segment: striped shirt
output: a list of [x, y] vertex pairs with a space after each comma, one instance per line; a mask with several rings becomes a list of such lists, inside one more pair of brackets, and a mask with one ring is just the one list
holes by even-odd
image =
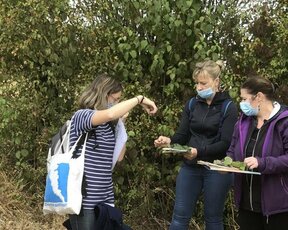
[[[98, 111], [87, 109], [83, 109], [77, 111], [73, 116], [71, 120], [70, 143], [70, 147], [73, 146], [81, 134], [89, 133], [86, 144], [84, 168], [84, 172], [86, 185], [86, 195], [81, 202], [84, 209], [94, 209], [97, 204], [101, 202], [114, 206], [114, 197], [112, 177], [112, 165], [113, 153], [115, 145], [115, 136], [109, 124], [107, 123], [102, 124], [95, 127], [92, 126], [91, 119], [94, 113]], [[81, 154], [82, 147], [80, 147], [77, 154]]]

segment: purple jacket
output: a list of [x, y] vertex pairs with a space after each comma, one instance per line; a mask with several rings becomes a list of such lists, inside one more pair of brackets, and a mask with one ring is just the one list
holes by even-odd
[[[267, 121], [269, 126], [267, 130], [262, 150], [262, 157], [257, 157], [259, 166], [258, 165], [258, 170], [261, 174], [261, 202], [263, 214], [267, 216], [273, 214], [285, 212], [288, 212], [288, 110], [284, 109], [283, 111], [274, 116], [271, 120]], [[236, 161], [243, 161], [245, 157], [244, 150], [247, 136], [249, 128], [252, 123], [253, 118], [242, 115], [239, 119], [235, 126], [231, 144], [226, 154]], [[235, 173], [234, 189], [235, 203], [237, 208], [239, 208], [242, 188], [242, 179], [243, 175]]]

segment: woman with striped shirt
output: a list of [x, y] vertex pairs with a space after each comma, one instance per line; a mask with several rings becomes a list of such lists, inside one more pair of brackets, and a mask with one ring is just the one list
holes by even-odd
[[[73, 230], [94, 230], [97, 225], [97, 219], [94, 210], [97, 205], [101, 203], [114, 206], [114, 197], [112, 177], [112, 165], [113, 153], [115, 145], [115, 137], [112, 123], [113, 123], [126, 114], [137, 105], [141, 105], [147, 113], [151, 115], [157, 112], [157, 108], [154, 102], [146, 97], [139, 95], [130, 99], [120, 102], [121, 95], [123, 89], [120, 83], [116, 80], [104, 74], [97, 77], [84, 91], [79, 100], [79, 110], [75, 112], [71, 120], [70, 146], [73, 146], [79, 136], [88, 132], [88, 138], [86, 144], [84, 169], [85, 189], [85, 196], [83, 196], [81, 213], [78, 215], [70, 215], [69, 218]], [[118, 160], [123, 160], [125, 150], [124, 146]], [[81, 153], [82, 146], [77, 152]]]

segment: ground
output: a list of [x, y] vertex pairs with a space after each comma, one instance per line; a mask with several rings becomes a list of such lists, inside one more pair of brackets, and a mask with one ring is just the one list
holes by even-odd
[[3, 230], [49, 230], [57, 230], [66, 229], [62, 225], [63, 221], [68, 217], [63, 216], [49, 215], [43, 215], [42, 210], [42, 206], [36, 207], [31, 207], [28, 201], [29, 197], [17, 183], [8, 177], [4, 172], [0, 172], [0, 229]]

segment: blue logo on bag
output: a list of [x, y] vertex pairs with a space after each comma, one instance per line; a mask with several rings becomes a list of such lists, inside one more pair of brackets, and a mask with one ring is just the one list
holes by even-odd
[[67, 186], [69, 171], [69, 164], [67, 163], [59, 163], [55, 169], [51, 169], [47, 177], [46, 182], [46, 187], [45, 191], [44, 200], [46, 202], [60, 203], [61, 202], [66, 203], [67, 201]]

